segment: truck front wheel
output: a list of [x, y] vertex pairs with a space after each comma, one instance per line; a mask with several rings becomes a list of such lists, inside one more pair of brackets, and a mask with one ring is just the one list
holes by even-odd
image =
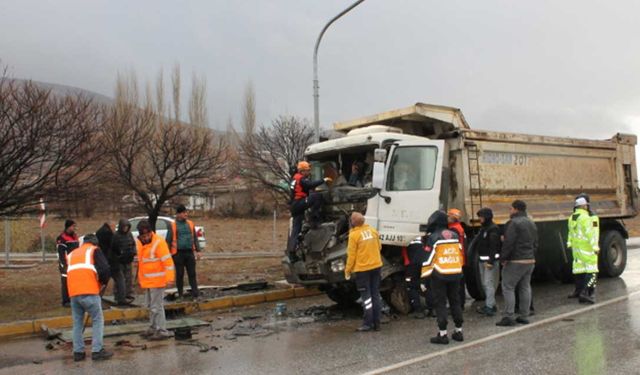
[[381, 288], [381, 294], [385, 301], [399, 313], [405, 315], [411, 311], [411, 306], [407, 289], [407, 285], [402, 274], [394, 274], [382, 282], [385, 283], [390, 283], [389, 288]]
[[621, 233], [615, 230], [608, 230], [602, 234], [600, 244], [599, 269], [600, 273], [605, 276], [612, 277], [616, 277], [623, 273], [626, 266], [627, 256], [627, 251], [626, 242]]

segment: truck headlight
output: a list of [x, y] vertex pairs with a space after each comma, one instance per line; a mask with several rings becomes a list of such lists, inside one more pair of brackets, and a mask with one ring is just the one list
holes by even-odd
[[332, 272], [336, 273], [344, 271], [345, 268], [345, 264], [343, 259], [338, 259], [331, 262], [331, 268]]

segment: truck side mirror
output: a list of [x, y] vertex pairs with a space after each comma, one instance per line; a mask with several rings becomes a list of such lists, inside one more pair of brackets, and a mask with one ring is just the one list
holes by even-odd
[[387, 154], [387, 150], [382, 148], [378, 148], [374, 150], [374, 161], [376, 162], [380, 162], [384, 163], [386, 160]]
[[377, 189], [381, 191], [384, 185], [384, 164], [383, 162], [375, 161], [373, 167], [372, 186]]

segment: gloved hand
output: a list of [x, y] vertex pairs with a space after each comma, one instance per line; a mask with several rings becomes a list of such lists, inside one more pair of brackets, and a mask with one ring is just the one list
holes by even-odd
[[346, 280], [350, 280], [351, 276], [351, 274], [349, 273], [345, 273], [345, 278]]
[[489, 270], [491, 270], [493, 268], [493, 264], [489, 262], [485, 262], [485, 268]]
[[332, 178], [328, 177], [326, 177], [323, 179], [325, 183], [331, 183], [333, 181]]

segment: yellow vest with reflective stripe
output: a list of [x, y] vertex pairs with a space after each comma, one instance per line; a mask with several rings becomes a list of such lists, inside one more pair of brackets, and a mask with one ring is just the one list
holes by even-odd
[[589, 273], [598, 273], [598, 256], [596, 253], [599, 249], [598, 240], [599, 242], [599, 219], [596, 215], [591, 216], [587, 210], [579, 208], [569, 217], [568, 224], [568, 230], [567, 247], [572, 248], [573, 264], [572, 270], [574, 274]]

